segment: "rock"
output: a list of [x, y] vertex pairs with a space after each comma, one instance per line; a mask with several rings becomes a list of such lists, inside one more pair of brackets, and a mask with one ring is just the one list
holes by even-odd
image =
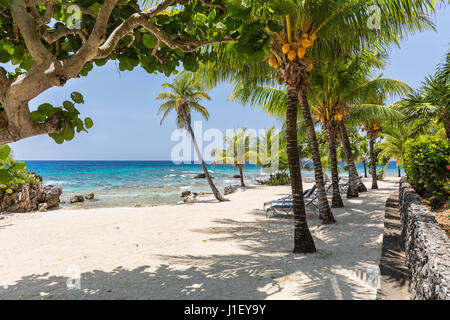
[[181, 197], [183, 198], [188, 196], [191, 195], [191, 191], [184, 191], [181, 193]]
[[140, 204], [136, 204], [135, 207], [137, 208], [139, 208], [144, 207]]
[[38, 206], [38, 211], [41, 212], [45, 212], [47, 211], [48, 207], [47, 203], [40, 203]]
[[196, 196], [192, 195], [188, 196], [183, 198], [183, 202], [187, 203], [194, 202], [196, 200]]
[[93, 194], [95, 193], [90, 193], [84, 197], [86, 198], [84, 199], [89, 200], [93, 200], [95, 195]]
[[241, 176], [239, 175], [235, 175], [232, 177], [238, 179], [239, 178], [240, 180]]
[[196, 179], [206, 178], [206, 174], [202, 173], [200, 174], [199, 174], [193, 177]]
[[73, 203], [84, 202], [84, 197], [81, 195], [77, 195], [73, 196], [70, 200], [70, 203]]
[[[0, 212], [7, 212], [16, 213], [29, 212], [39, 209], [39, 204], [47, 203], [47, 208], [59, 206], [60, 202], [59, 198], [62, 192], [62, 189], [51, 185], [43, 187], [41, 183], [36, 183], [25, 182], [25, 183], [11, 187], [12, 192], [9, 193], [4, 189], [0, 191]], [[35, 175], [38, 180], [42, 182], [42, 177]]]
[[43, 188], [43, 201], [41, 202], [45, 202], [47, 204], [48, 208], [59, 207], [60, 203], [60, 196], [62, 193], [62, 189], [50, 185]]
[[224, 195], [227, 195], [232, 193], [236, 191], [237, 189], [236, 187], [229, 185], [231, 186], [226, 186], [224, 189]]

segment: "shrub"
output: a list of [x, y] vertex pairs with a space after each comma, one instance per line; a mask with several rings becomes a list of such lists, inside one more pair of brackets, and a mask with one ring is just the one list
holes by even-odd
[[268, 180], [264, 181], [260, 181], [260, 183], [265, 185], [274, 186], [286, 185], [290, 184], [290, 177], [288, 173], [284, 172], [278, 172], [274, 174], [271, 174]]
[[404, 161], [404, 165], [408, 180], [417, 192], [423, 197], [429, 197], [427, 203], [435, 209], [447, 201], [450, 190], [450, 167], [449, 163], [450, 151], [450, 142], [446, 139], [420, 137], [420, 138], [406, 142], [405, 146]]

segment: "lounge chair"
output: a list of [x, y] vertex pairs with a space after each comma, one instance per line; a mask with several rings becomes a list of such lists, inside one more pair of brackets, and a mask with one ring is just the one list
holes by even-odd
[[[292, 194], [283, 198], [276, 200], [269, 201], [264, 203], [263, 208], [266, 214], [266, 217], [268, 217], [269, 212], [273, 212], [273, 214], [291, 214], [293, 211], [293, 201]], [[305, 208], [311, 208], [313, 211], [318, 210], [318, 205], [315, 203], [317, 199], [316, 188], [316, 184], [311, 188], [303, 193], [305, 204]]]

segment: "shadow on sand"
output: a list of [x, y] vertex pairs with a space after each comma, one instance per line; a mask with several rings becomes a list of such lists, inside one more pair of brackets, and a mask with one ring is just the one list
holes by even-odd
[[[321, 225], [317, 216], [309, 216], [308, 220], [318, 251], [314, 254], [292, 254], [293, 225], [291, 218], [274, 218], [266, 219], [263, 210], [255, 210], [249, 213], [256, 216], [256, 220], [250, 222], [227, 219], [216, 219], [214, 227], [192, 230], [207, 235], [207, 241], [229, 242], [238, 247], [231, 253], [221, 252], [211, 255], [157, 255], [162, 264], [151, 266], [143, 265], [133, 269], [127, 269], [120, 265], [108, 272], [97, 270], [81, 273], [80, 283], [81, 289], [67, 289], [67, 277], [45, 274], [32, 274], [23, 277], [7, 287], [0, 287], [0, 299], [257, 299], [355, 299], [364, 298], [371, 289], [366, 282], [364, 273], [368, 265], [378, 265], [380, 245], [376, 243], [383, 231], [382, 214], [373, 214], [374, 210], [384, 210], [384, 206], [380, 206], [380, 200], [385, 195], [374, 193], [371, 197], [359, 198], [349, 202], [345, 200], [347, 208], [334, 210], [338, 225]], [[358, 202], [363, 200], [366, 209], [362, 212]]]

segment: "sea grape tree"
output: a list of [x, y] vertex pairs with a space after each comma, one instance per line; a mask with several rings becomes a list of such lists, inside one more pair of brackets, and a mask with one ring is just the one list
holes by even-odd
[[[216, 59], [215, 54], [211, 50], [199, 48], [220, 43], [235, 43], [236, 50], [244, 50], [246, 57], [260, 53], [268, 43], [264, 23], [250, 20], [252, 8], [242, 6], [240, 1], [198, 0], [177, 0], [149, 1], [155, 5], [148, 9], [141, 8], [135, 0], [0, 0], [0, 145], [42, 134], [48, 134], [59, 143], [73, 138], [73, 131], [82, 128], [77, 112], [69, 102], [62, 106], [65, 112], [55, 110], [52, 106], [44, 105], [34, 112], [30, 112], [29, 101], [53, 86], [63, 86], [71, 78], [86, 76], [96, 66], [102, 66], [109, 60], [118, 60], [120, 71], [131, 70], [139, 66], [149, 73], [161, 72], [168, 76], [177, 73], [177, 67], [183, 65], [184, 69], [194, 71], [200, 63]], [[80, 97], [72, 96], [74, 100]], [[87, 125], [92, 125], [89, 119]]]

